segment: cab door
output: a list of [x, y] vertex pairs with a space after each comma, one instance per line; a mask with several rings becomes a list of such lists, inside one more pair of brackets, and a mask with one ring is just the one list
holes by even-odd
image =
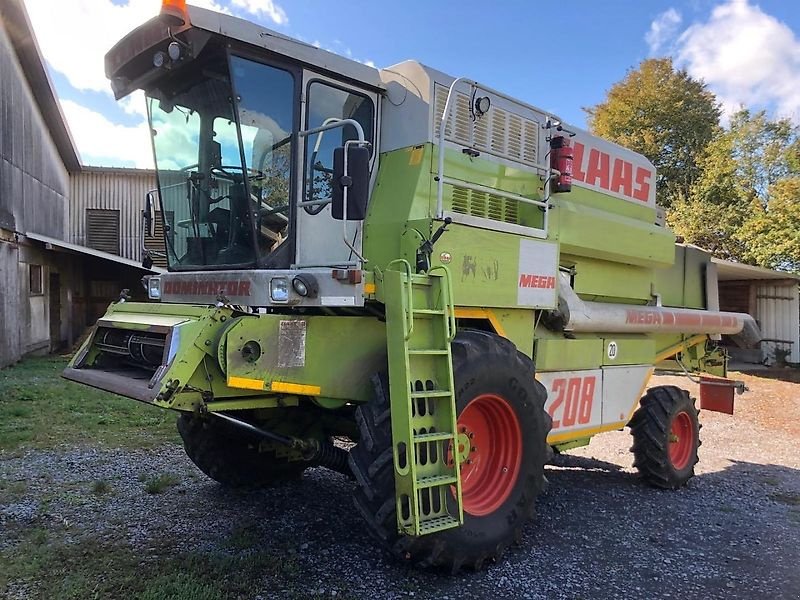
[[[356, 130], [351, 124], [306, 136], [300, 139], [302, 145], [299, 188], [301, 196], [297, 216], [297, 266], [337, 266], [356, 265], [358, 259], [344, 242], [345, 229], [343, 222], [332, 218], [330, 201], [334, 150], [350, 140], [359, 139]], [[352, 119], [361, 124], [365, 139], [371, 143], [371, 172], [374, 180], [377, 162], [378, 94], [333, 80], [309, 71], [304, 71], [302, 130], [311, 130], [339, 120]], [[360, 253], [363, 221], [346, 222], [348, 240]]]

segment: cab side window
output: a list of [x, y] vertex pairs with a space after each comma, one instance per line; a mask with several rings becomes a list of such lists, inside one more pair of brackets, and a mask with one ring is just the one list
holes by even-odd
[[[373, 142], [374, 107], [372, 101], [366, 96], [339, 88], [320, 81], [314, 81], [308, 87], [307, 129], [313, 129], [339, 120], [348, 119], [356, 120], [362, 127], [366, 141]], [[305, 201], [322, 201], [330, 199], [334, 150], [344, 145], [346, 141], [359, 139], [354, 126], [346, 125], [342, 127], [317, 133], [306, 138], [305, 191]], [[323, 209], [324, 205], [305, 207], [308, 212], [315, 214]]]

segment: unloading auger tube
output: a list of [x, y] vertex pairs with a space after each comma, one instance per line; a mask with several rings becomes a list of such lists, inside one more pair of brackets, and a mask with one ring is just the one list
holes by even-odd
[[647, 333], [651, 332], [724, 334], [733, 336], [742, 347], [754, 347], [761, 339], [758, 326], [752, 316], [741, 313], [666, 307], [590, 302], [582, 300], [570, 286], [569, 276], [560, 272], [559, 303], [557, 313], [565, 331], [576, 332], [619, 333]]

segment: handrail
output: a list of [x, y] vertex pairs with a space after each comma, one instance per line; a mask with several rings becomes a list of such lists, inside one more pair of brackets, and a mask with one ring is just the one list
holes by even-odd
[[[368, 144], [365, 138], [363, 128], [359, 122], [354, 119], [340, 119], [331, 117], [325, 120], [322, 126], [308, 130], [300, 131], [297, 135], [304, 137], [318, 133], [323, 134], [325, 131], [350, 125], [355, 128], [358, 136], [358, 140], [349, 140], [345, 142], [344, 147], [343, 166], [344, 176], [348, 176], [348, 150], [351, 145], [360, 146]], [[348, 239], [347, 222], [348, 188], [346, 185], [343, 189], [343, 240], [348, 249], [363, 263], [368, 262], [363, 256]], [[313, 204], [301, 199], [297, 202], [297, 206], [308, 206]], [[321, 134], [315, 145], [314, 153], [316, 153], [321, 143], [322, 136]], [[319, 203], [313, 202], [314, 205]]]
[[385, 270], [389, 270], [394, 264], [399, 263], [405, 266], [407, 282], [407, 310], [405, 316], [407, 327], [407, 331], [405, 337], [406, 342], [409, 339], [414, 327], [413, 310], [413, 291], [412, 284], [413, 272], [410, 263], [404, 259], [395, 259], [388, 264]]
[[[444, 213], [443, 204], [443, 193], [445, 181], [444, 170], [445, 141], [458, 142], [447, 137], [445, 133], [451, 117], [454, 93], [458, 84], [464, 83], [475, 89], [479, 89], [545, 116], [547, 121], [541, 127], [549, 129], [553, 120], [560, 122], [555, 116], [530, 104], [525, 103], [487, 86], [480, 85], [474, 80], [463, 77], [459, 77], [453, 80], [449, 87], [444, 109], [439, 123], [438, 142], [437, 190], [436, 213], [436, 218], [441, 219]], [[544, 214], [542, 230], [546, 233], [549, 225], [549, 202], [550, 198], [549, 189], [551, 179], [554, 171], [548, 162], [543, 165], [536, 164], [531, 167], [540, 171], [545, 171], [543, 197], [542, 201], [534, 201], [492, 188], [484, 190], [514, 200], [535, 203], [544, 208]], [[489, 154], [508, 160], [508, 157], [501, 156], [494, 152], [488, 150]], [[478, 184], [469, 184], [463, 187], [471, 187]], [[460, 181], [458, 185], [464, 185]], [[520, 164], [527, 164], [521, 161]]]
[[444, 265], [438, 265], [431, 268], [428, 272], [430, 273], [437, 270], [443, 271], [444, 275], [443, 279], [447, 297], [446, 303], [447, 317], [447, 335], [448, 341], [452, 342], [456, 334], [457, 328], [453, 296], [451, 275], [449, 269]]

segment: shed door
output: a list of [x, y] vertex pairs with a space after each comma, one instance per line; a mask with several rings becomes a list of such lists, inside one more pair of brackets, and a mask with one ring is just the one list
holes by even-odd
[[766, 360], [770, 365], [779, 362], [800, 363], [800, 291], [797, 283], [773, 285], [766, 284], [757, 286], [756, 297], [756, 312], [761, 330], [763, 340], [761, 346]]

